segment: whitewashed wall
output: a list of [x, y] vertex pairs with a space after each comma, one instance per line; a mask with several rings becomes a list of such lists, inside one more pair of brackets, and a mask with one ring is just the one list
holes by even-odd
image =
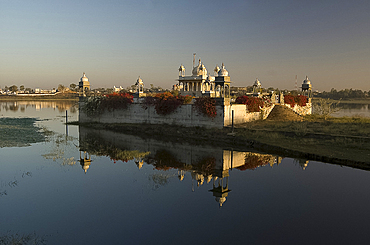
[[[168, 115], [160, 115], [156, 113], [154, 106], [148, 106], [146, 110], [141, 103], [134, 103], [129, 105], [127, 109], [114, 110], [110, 112], [106, 110], [103, 114], [93, 117], [88, 117], [81, 109], [80, 112], [79, 121], [82, 122], [116, 123], [136, 123], [159, 124], [179, 125], [187, 127], [197, 127], [195, 126], [210, 128], [222, 128], [224, 125], [223, 114], [223, 106], [216, 106], [217, 112], [217, 116], [214, 118], [207, 117], [193, 110], [193, 105], [189, 104], [187, 105], [183, 105], [175, 110], [176, 111]], [[80, 109], [84, 102], [80, 102]]]
[[[184, 105], [178, 108], [172, 113], [168, 115], [160, 115], [156, 113], [154, 106], [148, 106], [146, 107], [142, 104], [138, 102], [132, 104], [126, 109], [114, 110], [110, 112], [106, 110], [103, 114], [93, 117], [88, 116], [80, 109], [79, 118], [80, 122], [118, 123], [137, 123], [158, 124], [181, 125], [179, 126], [192, 127], [219, 128], [232, 125], [232, 111], [234, 111], [234, 124], [239, 124], [262, 119], [266, 119], [273, 107], [273, 106], [266, 108], [260, 112], [255, 112], [249, 113], [247, 110], [246, 105], [237, 104], [229, 105], [216, 105], [217, 115], [214, 119], [203, 115], [194, 110], [192, 104]], [[83, 106], [84, 102], [80, 102], [80, 108]]]
[[290, 108], [295, 112], [300, 115], [305, 116], [303, 115], [308, 115], [312, 114], [312, 103], [307, 103], [305, 107], [304, 105], [303, 107], [296, 104], [295, 104], [293, 108], [288, 104], [286, 104], [284, 105], [288, 107], [289, 108]]
[[247, 107], [246, 105], [238, 104], [233, 104], [231, 105], [225, 106], [224, 126], [228, 126], [232, 125], [232, 111], [234, 111], [234, 124], [240, 124], [248, 122], [257, 120], [266, 119], [274, 107], [275, 105], [265, 108], [259, 112], [249, 112], [247, 111]]

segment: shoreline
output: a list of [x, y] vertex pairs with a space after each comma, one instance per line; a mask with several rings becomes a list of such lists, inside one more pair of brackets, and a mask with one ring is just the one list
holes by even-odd
[[242, 151], [254, 150], [286, 157], [323, 162], [365, 170], [370, 170], [370, 162], [368, 157], [358, 159], [354, 159], [349, 155], [343, 154], [339, 157], [334, 153], [330, 151], [325, 154], [319, 153], [331, 149], [330, 144], [325, 147], [321, 146], [323, 148], [318, 154], [311, 151], [303, 151], [299, 149], [290, 148], [283, 145], [270, 144], [266, 143], [251, 135], [250, 137], [244, 135], [249, 131], [242, 128], [235, 128], [233, 133], [231, 128], [215, 129], [191, 128], [187, 128], [169, 125], [129, 124], [112, 124], [90, 123], [84, 123], [72, 122], [68, 124], [97, 129], [108, 130], [138, 136], [144, 138], [153, 138], [163, 141], [178, 142], [176, 143], [186, 142], [191, 144], [217, 146], [222, 147], [226, 149], [230, 149]]
[[60, 94], [56, 95], [47, 95], [27, 96], [7, 95], [0, 95], [0, 101], [48, 101], [63, 100], [78, 101], [79, 99], [79, 97], [73, 94]]

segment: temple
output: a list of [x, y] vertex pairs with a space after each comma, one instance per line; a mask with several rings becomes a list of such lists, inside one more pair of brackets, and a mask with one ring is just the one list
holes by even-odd
[[210, 75], [200, 58], [197, 67], [193, 63], [192, 75], [188, 76], [185, 75], [185, 67], [181, 64], [179, 68], [179, 75], [177, 88], [181, 95], [190, 95], [196, 97], [201, 97], [203, 96], [219, 98], [230, 98], [230, 76], [223, 63], [221, 69], [216, 65], [214, 72], [214, 76]]

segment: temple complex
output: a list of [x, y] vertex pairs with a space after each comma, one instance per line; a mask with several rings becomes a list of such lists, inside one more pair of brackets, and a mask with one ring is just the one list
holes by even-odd
[[188, 76], [185, 75], [185, 67], [181, 64], [179, 68], [179, 75], [178, 84], [177, 88], [179, 89], [181, 95], [190, 95], [196, 97], [200, 97], [205, 96], [209, 97], [222, 98], [230, 98], [230, 83], [231, 83], [229, 74], [224, 65], [220, 68], [216, 65], [213, 76], [209, 74], [206, 68], [199, 58], [198, 66], [194, 66], [194, 60], [193, 63], [192, 75]]

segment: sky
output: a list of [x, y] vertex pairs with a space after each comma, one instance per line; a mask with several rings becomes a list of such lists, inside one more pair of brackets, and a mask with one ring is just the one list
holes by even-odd
[[47, 89], [56, 88], [60, 83], [67, 87], [72, 83], [78, 84], [83, 72], [88, 76], [92, 88], [120, 86], [125, 88], [134, 84], [139, 75], [147, 88], [151, 84], [165, 88], [171, 88], [178, 78], [178, 68], [182, 64], [186, 67], [186, 75], [191, 75], [194, 52], [198, 61], [199, 57], [212, 76], [215, 66], [224, 63], [229, 73], [233, 86], [251, 86], [258, 77], [264, 88], [270, 87], [293, 90], [296, 86], [296, 75], [299, 87], [307, 75], [310, 79], [314, 90], [329, 91], [332, 87], [338, 90], [349, 88], [370, 91], [370, 0], [364, 0], [245, 0], [213, 1], [203, 0], [194, 1], [146, 0], [125, 1], [121, 0], [0, 0], [0, 88], [13, 85]]

